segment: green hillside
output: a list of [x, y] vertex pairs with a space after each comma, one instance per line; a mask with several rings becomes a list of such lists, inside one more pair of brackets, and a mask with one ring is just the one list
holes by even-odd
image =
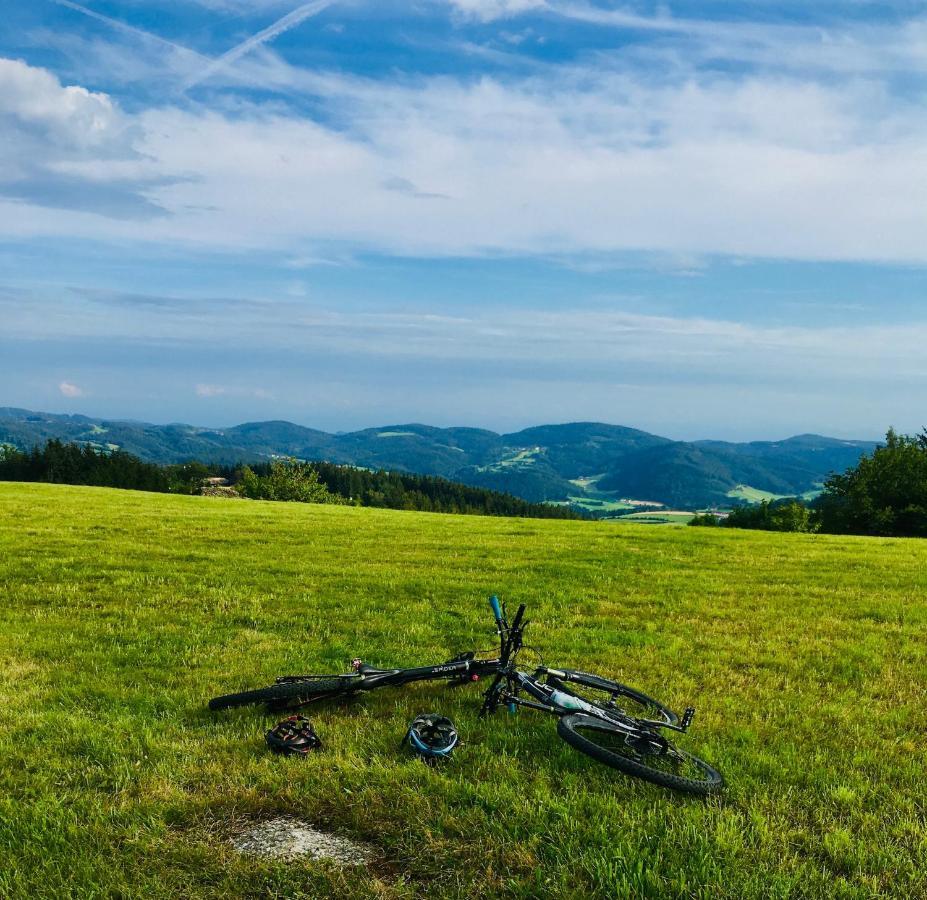
[[[927, 543], [580, 522], [474, 518], [297, 504], [267, 504], [47, 485], [0, 484], [0, 893], [1, 897], [616, 898], [924, 897], [927, 893], [923, 752], [927, 671]], [[530, 603], [531, 642], [547, 662], [612, 673], [680, 708], [691, 701], [699, 710], [687, 744], [718, 766], [729, 782], [725, 794], [708, 802], [677, 796], [598, 767], [559, 741], [552, 720], [525, 712], [478, 720], [479, 686], [456, 689], [422, 685], [311, 713], [327, 748], [309, 760], [271, 757], [261, 739], [270, 719], [257, 710], [211, 715], [204, 702], [216, 692], [261, 684], [286, 671], [342, 669], [355, 655], [383, 665], [415, 664], [493, 643], [486, 594]], [[371, 842], [378, 861], [358, 874], [317, 863], [256, 862], [235, 855], [227, 837], [245, 822], [284, 813]], [[411, 716], [430, 708], [453, 715], [466, 740], [453, 764], [434, 770], [402, 755], [396, 745]]]
[[[829, 473], [843, 471], [857, 463], [862, 453], [870, 451], [875, 445], [807, 435], [778, 442], [759, 442], [747, 444], [732, 444], [720, 442], [673, 442], [619, 457], [597, 484], [600, 489], [617, 492], [624, 497], [651, 497], [668, 505], [691, 509], [703, 506], [725, 506], [735, 497], [753, 502], [755, 498], [813, 495]], [[752, 496], [738, 493], [738, 489], [748, 485], [756, 492]]]
[[[572, 502], [589, 513], [611, 515], [622, 500], [632, 499], [693, 508], [724, 504], [739, 485], [749, 485], [764, 494], [799, 495], [815, 489], [832, 472], [843, 472], [876, 446], [873, 442], [841, 440], [808, 434], [775, 442], [734, 443], [714, 441], [678, 442], [629, 427], [585, 422], [538, 426], [506, 434], [475, 428], [440, 428], [419, 424], [398, 424], [346, 433], [332, 434], [282, 421], [254, 422], [221, 429], [175, 424], [165, 426], [0, 408], [0, 440], [26, 450], [51, 438], [111, 449], [121, 448], [149, 462], [178, 463], [194, 459], [210, 463], [261, 462], [281, 455], [371, 468], [439, 476], [481, 488], [510, 493], [532, 502]], [[579, 483], [597, 481], [591, 491], [576, 491]], [[603, 512], [601, 504], [586, 502], [604, 500], [610, 504]]]

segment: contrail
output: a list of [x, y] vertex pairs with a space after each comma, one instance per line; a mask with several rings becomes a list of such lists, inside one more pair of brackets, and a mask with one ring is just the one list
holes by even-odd
[[[271, 40], [332, 5], [335, 0], [313, 0], [298, 7], [269, 26], [231, 49], [205, 66], [203, 70], [185, 83], [185, 91], [213, 75], [219, 70], [230, 65], [247, 54], [253, 49]], [[57, 3], [65, 0], [56, 0]]]
[[193, 50], [158, 36], [150, 32], [132, 26], [97, 12], [71, 0], [50, 0], [56, 4], [68, 8], [104, 23], [114, 28], [144, 39], [158, 43], [196, 58], [202, 61], [206, 61], [210, 59]]

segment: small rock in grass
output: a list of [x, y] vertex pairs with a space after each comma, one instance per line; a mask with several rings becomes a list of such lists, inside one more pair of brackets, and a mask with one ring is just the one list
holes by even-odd
[[307, 856], [314, 859], [328, 859], [343, 865], [366, 865], [374, 855], [371, 848], [350, 839], [322, 832], [295, 819], [280, 817], [254, 826], [232, 838], [232, 845], [242, 854], [279, 859], [293, 859]]

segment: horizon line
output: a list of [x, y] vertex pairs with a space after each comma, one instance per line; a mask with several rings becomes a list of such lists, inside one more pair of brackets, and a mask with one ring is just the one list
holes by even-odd
[[727, 440], [709, 437], [695, 438], [670, 438], [656, 432], [635, 426], [590, 419], [584, 419], [554, 422], [542, 422], [510, 431], [499, 431], [479, 425], [432, 425], [425, 422], [408, 421], [366, 426], [361, 428], [331, 431], [311, 425], [280, 418], [260, 419], [249, 419], [228, 425], [199, 425], [178, 420], [158, 422], [148, 420], [114, 416], [95, 415], [82, 412], [55, 412], [24, 407], [2, 405], [0, 411], [13, 410], [39, 415], [80, 417], [109, 422], [160, 427], [181, 426], [209, 431], [226, 431], [246, 425], [280, 423], [318, 432], [332, 436], [355, 434], [366, 431], [380, 431], [397, 427], [421, 427], [442, 430], [467, 429], [486, 432], [500, 436], [513, 435], [536, 428], [578, 425], [596, 425], [633, 430], [675, 443], [697, 443], [711, 441], [734, 444], [765, 443], [778, 443], [801, 437], [811, 436], [858, 443], [879, 443], [885, 437], [837, 437], [819, 432], [798, 431], [781, 438], [753, 438], [745, 440]]

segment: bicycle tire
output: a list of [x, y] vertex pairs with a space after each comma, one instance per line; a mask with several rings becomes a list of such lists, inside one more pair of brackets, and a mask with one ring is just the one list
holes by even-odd
[[355, 683], [353, 679], [336, 676], [328, 678], [309, 679], [276, 684], [268, 687], [216, 697], [210, 700], [208, 705], [211, 710], [220, 710], [262, 703], [274, 704], [278, 702], [287, 703], [304, 698], [303, 702], [350, 693]]
[[[679, 721], [678, 716], [661, 702], [638, 690], [622, 683], [590, 673], [567, 669], [563, 671], [565, 679], [551, 673], [548, 677], [548, 682], [555, 683], [557, 688], [589, 700], [601, 708], [608, 710], [608, 705], [583, 696], [570, 688], [575, 684], [595, 690], [613, 694], [631, 699], [646, 709], [648, 707], [656, 710], [667, 724], [677, 725]], [[637, 719], [642, 717], [636, 714]]]
[[704, 774], [703, 778], [693, 778], [676, 774], [652, 767], [645, 763], [617, 753], [595, 742], [579, 731], [619, 734], [623, 733], [604, 722], [582, 714], [571, 714], [560, 718], [557, 728], [558, 735], [573, 748], [612, 768], [617, 769], [630, 776], [642, 779], [660, 786], [684, 792], [705, 796], [718, 792], [724, 785], [723, 777], [713, 768], [702, 760], [684, 751], [674, 748], [683, 758]]

